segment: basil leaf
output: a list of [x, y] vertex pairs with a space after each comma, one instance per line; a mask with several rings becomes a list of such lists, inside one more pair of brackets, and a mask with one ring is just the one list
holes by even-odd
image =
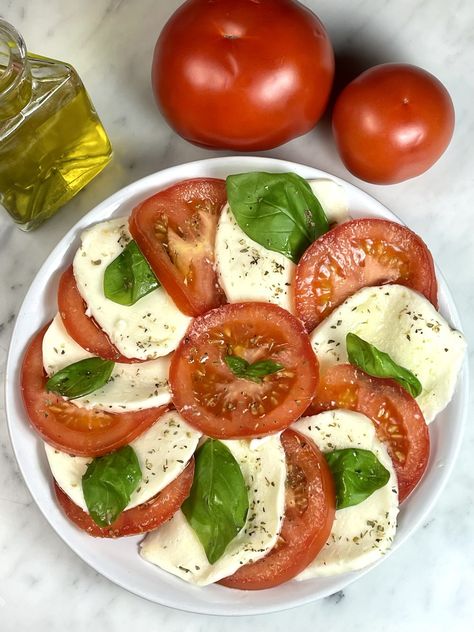
[[92, 518], [99, 526], [104, 527], [111, 525], [129, 503], [131, 495], [143, 478], [137, 456], [132, 447], [128, 445], [114, 452], [93, 459], [82, 478], [82, 488], [87, 507]]
[[266, 248], [280, 253], [296, 263], [309, 245], [318, 237], [329, 230], [329, 224], [323, 209], [306, 180], [294, 173], [279, 173], [251, 172], [226, 177], [226, 187], [229, 204], [239, 226], [250, 238]]
[[46, 385], [46, 390], [55, 392], [70, 399], [81, 397], [91, 393], [97, 390], [105, 385], [110, 377], [114, 367], [114, 362], [97, 357], [92, 357], [74, 363], [60, 370], [47, 380]]
[[236, 536], [243, 527], [245, 523], [249, 505], [247, 488], [239, 465], [228, 448], [218, 440], [208, 439], [197, 451], [195, 455], [195, 474], [189, 497], [185, 500], [181, 508], [187, 520], [197, 535], [204, 548], [208, 560], [212, 565], [221, 557], [230, 541]]
[[277, 363], [272, 360], [263, 360], [250, 364], [244, 359], [238, 356], [228, 355], [224, 359], [230, 370], [238, 377], [250, 380], [258, 383], [262, 383], [262, 378], [266, 376], [282, 370], [284, 368], [282, 364]]
[[354, 448], [336, 450], [324, 454], [332, 473], [336, 490], [336, 508], [341, 509], [359, 504], [369, 497], [372, 493], [387, 484], [391, 474], [379, 461], [373, 452], [367, 450]]
[[229, 369], [238, 377], [244, 377], [247, 370], [250, 365], [245, 359], [238, 356], [231, 355], [227, 355], [224, 359]]
[[133, 305], [141, 298], [160, 286], [160, 284], [147, 261], [142, 254], [136, 242], [132, 239], [122, 251], [107, 267], [104, 274], [103, 287], [105, 296], [116, 303], [127, 306]]
[[394, 379], [407, 391], [415, 398], [422, 392], [422, 385], [412, 372], [394, 362], [390, 355], [381, 351], [374, 346], [353, 333], [348, 333], [346, 337], [346, 345], [349, 362], [361, 369], [366, 373], [374, 377], [389, 378]]

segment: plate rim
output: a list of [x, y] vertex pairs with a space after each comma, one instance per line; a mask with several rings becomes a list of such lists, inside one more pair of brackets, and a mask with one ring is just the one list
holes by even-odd
[[[19, 353], [13, 349], [20, 327], [25, 306], [30, 300], [34, 287], [51, 265], [51, 260], [60, 259], [71, 250], [72, 244], [84, 227], [92, 223], [91, 216], [99, 214], [102, 209], [109, 208], [112, 216], [119, 206], [132, 198], [136, 189], [144, 188], [160, 176], [164, 179], [176, 172], [190, 168], [194, 170], [210, 166], [229, 167], [228, 171], [232, 173], [232, 164], [249, 163], [249, 171], [256, 170], [252, 163], [258, 164], [261, 171], [262, 162], [266, 163], [270, 171], [278, 171], [282, 168], [295, 171], [304, 170], [313, 172], [315, 177], [326, 177], [342, 185], [348, 191], [369, 200], [371, 205], [375, 203], [396, 221], [404, 225], [400, 218], [372, 195], [341, 178], [312, 166], [265, 156], [225, 156], [196, 160], [180, 164], [160, 170], [134, 181], [107, 197], [81, 217], [65, 234], [47, 256], [31, 283], [18, 311], [11, 336], [5, 368], [5, 409], [8, 434], [16, 462], [28, 491], [48, 523], [65, 544], [85, 563], [110, 581], [130, 592], [155, 603], [183, 611], [209, 615], [244, 616], [276, 612], [300, 606], [328, 596], [352, 583], [374, 568], [406, 542], [430, 513], [438, 500], [450, 477], [457, 461], [466, 426], [469, 388], [468, 354], [466, 352], [458, 380], [454, 397], [458, 397], [460, 409], [456, 439], [452, 446], [450, 460], [444, 469], [437, 486], [416, 516], [411, 521], [409, 529], [395, 541], [388, 555], [369, 566], [354, 573], [340, 575], [340, 587], [321, 591], [316, 595], [311, 594], [292, 599], [282, 604], [261, 606], [234, 601], [234, 608], [221, 603], [212, 605], [205, 601], [201, 602], [200, 607], [185, 607], [175, 599], [158, 599], [149, 593], [135, 589], [96, 564], [68, 538], [48, 514], [28, 482], [29, 477], [21, 457], [21, 451], [15, 431], [15, 415], [11, 398], [18, 397], [17, 384], [20, 359], [23, 355], [25, 347], [24, 339]], [[449, 308], [451, 324], [459, 330], [463, 330], [456, 303], [441, 271], [435, 263], [438, 284]]]

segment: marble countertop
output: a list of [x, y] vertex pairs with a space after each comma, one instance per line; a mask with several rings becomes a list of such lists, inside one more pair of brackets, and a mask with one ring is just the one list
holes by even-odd
[[[122, 590], [89, 568], [53, 532], [33, 502], [20, 475], [10, 446], [4, 418], [2, 391], [0, 436], [0, 629], [4, 632], [39, 630], [116, 630], [142, 629], [172, 632], [229, 632], [255, 626], [262, 631], [327, 629], [332, 631], [376, 629], [380, 632], [421, 630], [461, 632], [471, 630], [474, 613], [474, 480], [472, 469], [474, 429], [469, 425], [456, 468], [439, 502], [422, 528], [384, 563], [344, 591], [299, 609], [261, 617], [215, 618], [184, 613], [155, 605]], [[342, 74], [351, 74], [382, 61], [405, 61], [427, 68], [442, 80], [454, 99], [458, 121], [453, 141], [445, 155], [425, 176], [395, 186], [377, 187], [359, 181], [345, 170], [335, 151], [326, 119], [311, 133], [265, 154], [315, 166], [353, 182], [388, 206], [425, 239], [444, 274], [458, 304], [472, 353], [474, 340], [474, 213], [474, 170], [472, 98], [474, 93], [473, 50], [474, 6], [470, 0], [397, 0], [351, 0], [343, 3], [330, 0], [306, 0], [306, 4], [316, 10], [331, 35]], [[175, 135], [161, 118], [153, 102], [148, 76], [153, 46], [160, 29], [181, 0], [126, 2], [122, 0], [49, 0], [47, 4], [39, 0], [3, 0], [0, 13], [22, 32], [31, 51], [69, 61], [77, 68], [110, 135], [115, 152], [112, 164], [58, 215], [34, 233], [22, 234], [3, 213], [0, 217], [0, 286], [3, 294], [0, 304], [0, 374], [3, 379], [5, 358], [14, 320], [33, 276], [58, 240], [82, 215], [114, 191], [147, 174], [178, 163], [221, 154], [194, 147]]]

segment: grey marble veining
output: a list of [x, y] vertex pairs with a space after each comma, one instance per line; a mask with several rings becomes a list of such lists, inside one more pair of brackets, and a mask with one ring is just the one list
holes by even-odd
[[[391, 558], [344, 591], [322, 601], [295, 610], [256, 618], [214, 618], [182, 613], [152, 604], [128, 593], [97, 574], [72, 553], [47, 524], [20, 478], [3, 421], [0, 425], [0, 626], [2, 632], [82, 630], [165, 630], [169, 632], [230, 632], [258, 627], [261, 632], [321, 630], [363, 632], [472, 630], [474, 615], [474, 478], [472, 472], [474, 430], [469, 426], [456, 468], [447, 488], [424, 526]], [[474, 93], [474, 5], [468, 0], [381, 1], [353, 0], [346, 2], [306, 0], [324, 22], [335, 46], [341, 80], [373, 64], [388, 61], [406, 61], [427, 68], [443, 81], [454, 98], [457, 116], [456, 132], [450, 148], [434, 168], [420, 178], [395, 186], [379, 187], [360, 182], [346, 171], [334, 150], [327, 116], [314, 131], [266, 154], [319, 167], [353, 182], [387, 205], [426, 240], [446, 278], [460, 308], [473, 362], [474, 336], [474, 170], [472, 98]], [[156, 109], [149, 85], [150, 62], [156, 34], [180, 1], [68, 0], [3, 0], [0, 13], [19, 28], [32, 51], [69, 61], [78, 69], [110, 135], [115, 152], [112, 164], [56, 217], [34, 233], [22, 234], [4, 215], [0, 215], [0, 378], [4, 376], [4, 362], [15, 316], [37, 269], [63, 234], [87, 211], [114, 191], [144, 175], [171, 165], [221, 154], [194, 147], [172, 133]]]

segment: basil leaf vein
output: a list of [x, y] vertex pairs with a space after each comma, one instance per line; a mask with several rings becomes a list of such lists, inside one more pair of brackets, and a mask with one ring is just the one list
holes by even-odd
[[137, 487], [142, 478], [141, 470], [137, 456], [132, 447], [128, 445], [114, 452], [93, 459], [82, 478], [82, 487], [86, 505], [93, 520], [101, 527], [109, 526], [114, 522], [130, 501], [131, 495]]
[[135, 304], [138, 300], [157, 288], [160, 284], [149, 264], [141, 252], [136, 242], [132, 239], [122, 251], [107, 267], [104, 272], [103, 287], [105, 296], [116, 303], [127, 306]]
[[266, 376], [277, 372], [283, 369], [284, 366], [272, 360], [261, 360], [251, 364], [242, 357], [231, 355], [226, 355], [224, 359], [229, 369], [238, 377], [250, 380], [258, 383], [262, 383], [262, 378]]
[[197, 535], [204, 548], [208, 560], [212, 565], [222, 556], [227, 546], [244, 526], [249, 506], [247, 487], [239, 465], [228, 448], [218, 440], [208, 439], [197, 451], [195, 455], [195, 474], [189, 497], [184, 502], [181, 508], [188, 522]]
[[105, 385], [110, 377], [114, 367], [114, 362], [97, 357], [92, 357], [77, 362], [67, 366], [57, 372], [46, 381], [46, 390], [55, 392], [70, 399], [73, 399], [87, 395], [99, 389]]
[[282, 254], [296, 263], [309, 245], [318, 237], [329, 230], [329, 224], [323, 209], [307, 181], [294, 173], [279, 173], [251, 172], [226, 177], [226, 188], [230, 207], [239, 226], [251, 239], [268, 249]]
[[368, 498], [372, 493], [386, 485], [390, 477], [390, 473], [380, 462], [374, 453], [368, 450], [355, 448], [349, 448], [332, 451], [324, 454], [332, 473], [336, 490], [336, 508], [341, 509], [359, 504]]
[[422, 386], [420, 382], [412, 372], [396, 363], [389, 354], [382, 351], [353, 333], [348, 333], [346, 337], [346, 345], [349, 362], [370, 375], [375, 377], [390, 378], [396, 381], [415, 398], [422, 392]]

